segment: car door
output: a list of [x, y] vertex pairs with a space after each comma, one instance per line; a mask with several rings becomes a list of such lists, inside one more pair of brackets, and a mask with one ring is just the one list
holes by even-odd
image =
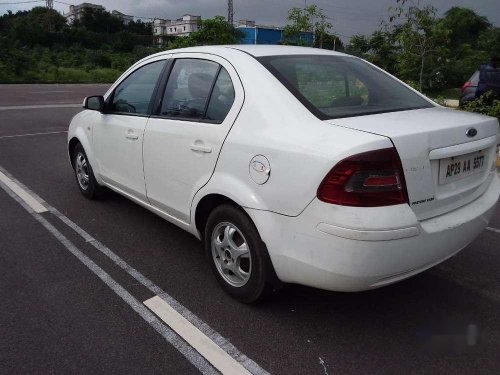
[[105, 183], [111, 186], [142, 200], [147, 200], [144, 178], [142, 158], [142, 147], [144, 131], [151, 111], [151, 102], [166, 63], [165, 59], [151, 62], [140, 66], [119, 83], [107, 99], [105, 112], [100, 117], [98, 123], [94, 127], [93, 138], [95, 146], [96, 159], [101, 177]]
[[183, 222], [189, 223], [191, 203], [195, 193], [210, 179], [216, 164], [218, 156], [225, 138], [237, 116], [244, 100], [243, 88], [236, 72], [226, 60], [212, 55], [196, 54], [177, 54], [173, 62], [168, 79], [161, 89], [161, 100], [157, 111], [148, 122], [144, 138], [144, 170], [149, 202], [154, 206]]

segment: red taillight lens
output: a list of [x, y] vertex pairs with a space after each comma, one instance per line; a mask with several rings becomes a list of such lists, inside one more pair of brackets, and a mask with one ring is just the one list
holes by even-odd
[[329, 172], [320, 185], [317, 192], [318, 199], [328, 203], [350, 206], [368, 207], [383, 206], [408, 203], [407, 193], [401, 161], [395, 147], [362, 153], [352, 156], [341, 161]]
[[462, 91], [463, 92], [466, 88], [470, 86], [472, 84], [468, 81], [464, 83], [461, 89]]

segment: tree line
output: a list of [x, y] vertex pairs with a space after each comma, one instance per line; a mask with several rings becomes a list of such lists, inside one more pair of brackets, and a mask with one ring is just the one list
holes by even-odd
[[381, 25], [379, 30], [368, 36], [354, 35], [345, 50], [349, 53], [363, 57], [422, 91], [430, 93], [444, 89], [460, 87], [478, 68], [480, 64], [488, 63], [491, 57], [496, 56], [500, 53], [500, 28], [492, 25], [486, 17], [478, 15], [471, 9], [460, 7], [452, 7], [441, 17], [436, 17], [437, 9], [431, 5], [422, 6], [418, 1], [396, 0], [396, 6], [389, 9], [388, 17]]
[[[86, 9], [79, 19], [70, 24], [55, 10], [49, 15], [46, 8], [36, 7], [29, 11], [9, 12], [0, 17], [0, 82], [111, 82], [125, 69], [140, 58], [163, 49], [201, 45], [238, 43], [242, 36], [240, 31], [220, 16], [203, 20], [199, 23], [199, 30], [186, 37], [164, 37], [162, 46], [155, 43], [150, 22], [134, 21], [126, 24], [119, 18], [106, 11]], [[333, 21], [315, 5], [289, 9], [282, 44], [310, 45], [315, 47], [339, 50], [362, 57], [386, 70], [424, 92], [430, 93], [449, 88], [460, 87], [481, 63], [487, 62], [491, 56], [500, 52], [500, 28], [492, 25], [487, 18], [467, 8], [453, 7], [440, 18], [432, 5], [420, 5], [419, 0], [395, 0], [394, 6], [389, 9], [386, 20], [381, 23], [379, 29], [370, 35], [353, 35], [345, 46], [335, 34]], [[303, 39], [304, 32], [312, 32], [315, 38]], [[48, 16], [52, 26], [48, 32]]]

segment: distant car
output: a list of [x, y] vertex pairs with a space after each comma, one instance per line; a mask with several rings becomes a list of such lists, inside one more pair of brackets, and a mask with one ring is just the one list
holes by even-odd
[[462, 94], [459, 100], [459, 105], [462, 106], [468, 102], [473, 100], [477, 98], [483, 94], [487, 91], [491, 91], [493, 98], [500, 99], [500, 69], [491, 69], [485, 69], [484, 75], [484, 82], [480, 85], [480, 70], [478, 70], [466, 81], [462, 87]]
[[456, 254], [481, 233], [492, 216], [500, 191], [500, 182], [494, 166], [499, 127], [497, 118], [443, 108], [387, 73], [357, 57], [324, 50], [298, 47], [253, 45], [198, 47], [162, 52], [143, 59], [126, 71], [104, 96], [86, 97], [83, 111], [72, 119], [68, 135], [68, 151], [79, 189], [86, 198], [95, 198], [104, 186], [110, 188], [202, 239], [212, 270], [225, 291], [246, 303], [256, 301], [273, 285], [291, 282], [335, 291], [359, 291], [391, 284], [423, 271]]
[[459, 100], [459, 105], [462, 106], [466, 103], [475, 99], [476, 99], [476, 92], [478, 87], [479, 77], [479, 70], [478, 70], [474, 72], [474, 73], [469, 79], [469, 80], [464, 83], [461, 89], [462, 93]]

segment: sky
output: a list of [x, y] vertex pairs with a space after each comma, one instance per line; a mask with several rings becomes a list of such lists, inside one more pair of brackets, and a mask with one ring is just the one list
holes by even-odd
[[[370, 34], [378, 28], [381, 21], [386, 17], [388, 7], [395, 4], [396, 0], [234, 0], [234, 21], [241, 19], [255, 20], [257, 24], [283, 26], [286, 22], [287, 10], [292, 7], [303, 7], [306, 1], [308, 5], [315, 4], [330, 18], [333, 25], [332, 31], [338, 35], [345, 41], [355, 34]], [[87, 0], [87, 2], [103, 5], [108, 11], [117, 10], [123, 13], [143, 17], [151, 17], [171, 19], [178, 18], [187, 13], [209, 18], [218, 15], [227, 16], [227, 0]], [[459, 6], [471, 8], [479, 14], [486, 16], [494, 24], [500, 27], [500, 0], [420, 0], [425, 4], [433, 4], [438, 10], [438, 14], [442, 14], [452, 6]], [[38, 5], [44, 6], [46, 2], [2, 5], [2, 3], [11, 2], [21, 3], [28, 0], [0, 0], [0, 15], [8, 10], [26, 10]], [[68, 6], [54, 0], [54, 8], [61, 12], [68, 12]], [[60, 0], [65, 3], [80, 4], [83, 0]]]

